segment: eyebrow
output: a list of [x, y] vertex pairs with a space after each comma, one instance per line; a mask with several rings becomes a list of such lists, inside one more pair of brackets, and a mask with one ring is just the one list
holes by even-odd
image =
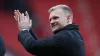
[[51, 19], [57, 17], [55, 18], [59, 18], [59, 16], [54, 16], [49, 19], [51, 22]]

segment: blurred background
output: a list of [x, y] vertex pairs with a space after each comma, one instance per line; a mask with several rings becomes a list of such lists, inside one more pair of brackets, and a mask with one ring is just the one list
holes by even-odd
[[14, 14], [13, 13], [15, 9], [17, 9], [21, 11], [21, 13], [24, 13], [27, 9], [28, 13], [29, 11], [30, 17], [33, 21], [33, 26], [32, 28], [37, 35], [41, 38], [45, 38], [49, 36], [52, 36], [53, 32], [52, 34], [49, 23], [49, 16], [48, 9], [53, 6], [60, 4], [65, 4], [69, 6], [72, 10], [74, 15], [74, 23], [75, 23], [79, 24], [80, 28], [80, 31], [83, 37], [86, 49], [86, 56], [100, 56], [100, 23], [99, 25], [100, 21], [100, 0], [0, 0], [0, 33], [3, 37], [5, 44], [6, 48], [6, 52], [5, 56], [34, 56], [32, 55], [25, 50], [18, 40], [18, 32], [19, 32], [15, 19], [13, 18]]

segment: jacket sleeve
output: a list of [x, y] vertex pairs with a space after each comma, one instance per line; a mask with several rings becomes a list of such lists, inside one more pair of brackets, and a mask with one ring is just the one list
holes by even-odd
[[37, 35], [36, 37], [36, 35], [32, 30], [31, 28], [29, 31], [32, 36], [35, 40], [39, 39]]
[[42, 53], [42, 51], [44, 51], [46, 52], [48, 49], [48, 51], [53, 49], [51, 48], [55, 48], [57, 45], [56, 46], [56, 42], [53, 37], [44, 39], [34, 39], [38, 37], [34, 36], [32, 36], [30, 32], [26, 30], [24, 31], [19, 32], [18, 37], [18, 39], [27, 51], [32, 54]]

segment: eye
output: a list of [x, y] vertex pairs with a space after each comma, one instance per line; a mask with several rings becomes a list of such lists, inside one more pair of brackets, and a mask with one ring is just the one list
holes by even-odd
[[54, 16], [53, 19], [55, 20], [59, 18], [58, 16]]
[[53, 20], [56, 20], [60, 17], [56, 16], [52, 16], [54, 17], [50, 18], [50, 22], [53, 18]]
[[50, 22], [52, 20], [50, 17]]

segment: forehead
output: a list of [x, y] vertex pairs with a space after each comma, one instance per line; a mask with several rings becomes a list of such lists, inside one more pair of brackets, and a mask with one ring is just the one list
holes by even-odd
[[53, 11], [50, 13], [49, 19], [54, 16], [59, 16], [64, 15], [64, 13], [62, 9], [57, 9]]

